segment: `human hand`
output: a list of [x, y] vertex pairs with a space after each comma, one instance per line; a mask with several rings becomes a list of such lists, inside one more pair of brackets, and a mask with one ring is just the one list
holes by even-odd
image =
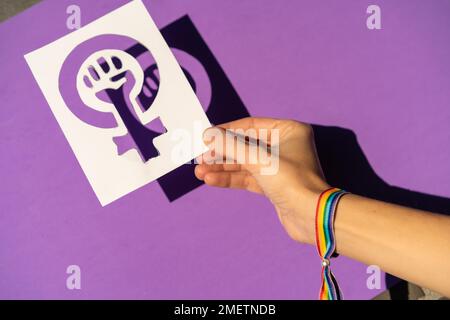
[[[325, 181], [316, 152], [313, 133], [311, 126], [295, 121], [264, 118], [246, 118], [223, 124], [206, 131], [204, 135], [205, 143], [210, 146], [210, 152], [197, 159], [200, 164], [195, 168], [196, 177], [211, 186], [241, 189], [265, 195], [272, 203], [283, 226], [292, 239], [306, 243], [315, 243], [315, 231], [314, 226], [316, 202], [321, 192], [329, 187]], [[259, 143], [258, 152], [260, 152], [262, 147], [268, 145], [270, 150], [279, 149], [271, 156], [279, 156], [279, 166], [277, 172], [270, 174], [263, 174], [262, 170], [266, 164], [259, 161], [253, 164], [247, 162], [237, 161], [235, 151], [239, 147], [245, 148], [247, 161], [252, 151], [248, 140], [240, 138], [234, 140], [238, 147], [228, 145], [224, 142], [221, 148], [211, 142], [215, 139], [209, 139], [220, 133], [224, 135], [238, 129], [246, 131], [250, 129], [256, 130]], [[233, 163], [210, 163], [212, 153], [214, 160], [226, 158], [234, 160]], [[261, 129], [268, 129], [267, 137], [260, 133]]]

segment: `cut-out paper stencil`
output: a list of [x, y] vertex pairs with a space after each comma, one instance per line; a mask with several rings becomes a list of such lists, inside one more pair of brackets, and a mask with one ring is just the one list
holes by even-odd
[[[25, 58], [33, 74], [101, 204], [105, 205], [162, 176], [208, 150], [202, 141], [202, 132], [211, 125], [194, 92], [172, 53], [143, 4], [140, 0], [135, 0], [84, 27], [26, 55]], [[146, 54], [137, 59], [123, 49], [137, 43], [147, 49]], [[155, 65], [155, 70], [147, 70], [142, 66]]]

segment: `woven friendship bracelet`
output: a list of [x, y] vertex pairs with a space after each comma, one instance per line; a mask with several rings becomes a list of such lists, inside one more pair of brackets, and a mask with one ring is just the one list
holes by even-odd
[[336, 247], [334, 229], [334, 218], [337, 205], [341, 197], [349, 192], [336, 188], [329, 188], [320, 194], [316, 210], [316, 223], [315, 227], [316, 233], [316, 241], [318, 253], [322, 260], [322, 283], [319, 295], [319, 300], [341, 300], [342, 296], [338, 284], [331, 271], [330, 266], [330, 260], [335, 251]]

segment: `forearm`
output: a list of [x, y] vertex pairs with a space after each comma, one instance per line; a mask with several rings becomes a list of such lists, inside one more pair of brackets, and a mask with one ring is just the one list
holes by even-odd
[[337, 252], [367, 264], [377, 265], [383, 270], [399, 277], [450, 296], [450, 218], [418, 210], [403, 207], [349, 194], [343, 197], [338, 205], [335, 224]]

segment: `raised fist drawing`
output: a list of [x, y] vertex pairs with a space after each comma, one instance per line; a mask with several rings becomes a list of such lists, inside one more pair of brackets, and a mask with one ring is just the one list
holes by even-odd
[[[118, 50], [103, 50], [94, 53], [85, 61], [81, 67], [77, 77], [77, 88], [84, 103], [88, 106], [96, 110], [103, 112], [113, 112], [114, 108], [109, 98], [103, 94], [110, 90], [117, 91], [124, 88], [124, 98], [128, 100], [134, 100], [140, 92], [142, 88], [144, 75], [142, 69], [136, 59], [124, 51]], [[137, 114], [143, 110], [135, 110]]]
[[132, 148], [136, 149], [141, 155], [143, 162], [159, 155], [158, 151], [154, 146], [152, 140], [160, 134], [150, 130], [145, 126], [146, 122], [144, 114], [148, 108], [142, 108], [138, 103], [137, 96], [143, 91], [144, 77], [143, 70], [135, 58], [123, 51], [117, 50], [102, 50], [93, 54], [85, 61], [81, 67], [77, 77], [77, 87], [81, 98], [86, 105], [100, 112], [111, 112], [118, 116], [125, 126], [129, 133], [112, 139], [116, 143], [119, 155], [124, 152]]

